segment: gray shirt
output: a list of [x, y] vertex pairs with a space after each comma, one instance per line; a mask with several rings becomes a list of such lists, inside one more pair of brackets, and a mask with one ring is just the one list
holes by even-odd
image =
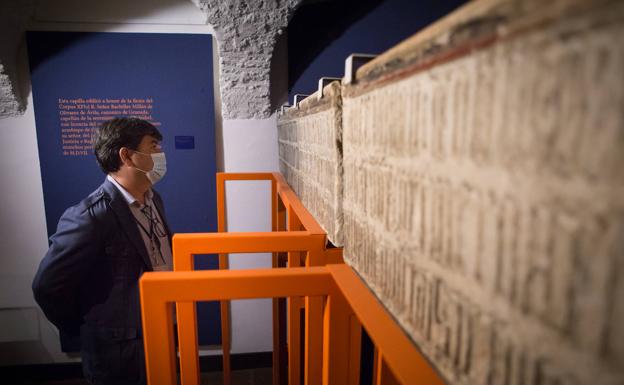
[[154, 204], [153, 199], [153, 192], [150, 188], [145, 194], [145, 204], [142, 204], [136, 199], [115, 180], [111, 175], [107, 175], [107, 179], [120, 191], [127, 203], [134, 217], [151, 261], [154, 271], [173, 271], [172, 254], [168, 236], [164, 226], [164, 222]]

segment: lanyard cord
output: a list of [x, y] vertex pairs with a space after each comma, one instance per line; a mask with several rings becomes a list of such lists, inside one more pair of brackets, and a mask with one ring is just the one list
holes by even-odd
[[140, 228], [145, 234], [149, 239], [154, 239], [153, 232], [153, 227], [150, 222], [150, 231], [148, 232], [147, 230], [136, 217], [134, 219], [137, 224], [138, 224]]
[[[143, 214], [148, 220], [150, 224], [150, 231], [148, 232], [147, 230], [133, 214], [135, 221], [139, 226], [140, 228], [150, 240], [152, 248], [152, 253], [156, 249], [161, 258], [162, 262], [166, 265], [166, 262], [161, 250], [161, 244], [159, 239], [157, 235], [155, 237], [154, 230], [155, 223], [156, 218], [151, 215], [152, 209], [150, 205], [145, 205], [145, 207], [140, 210]], [[150, 211], [150, 215], [148, 216], [145, 211], [144, 211], [147, 207]]]

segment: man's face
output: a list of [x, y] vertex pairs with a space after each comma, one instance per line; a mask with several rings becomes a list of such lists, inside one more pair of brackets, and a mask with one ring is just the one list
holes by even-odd
[[159, 141], [152, 136], [146, 134], [142, 139], [138, 146], [136, 151], [129, 150], [131, 151], [130, 157], [136, 167], [140, 169], [145, 171], [149, 171], [153, 169], [154, 164], [150, 154], [162, 152], [162, 148]]

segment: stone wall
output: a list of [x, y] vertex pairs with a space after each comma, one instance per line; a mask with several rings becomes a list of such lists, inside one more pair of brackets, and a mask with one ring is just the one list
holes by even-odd
[[342, 227], [342, 121], [342, 102], [339, 82], [332, 82], [324, 88], [322, 99], [318, 92], [302, 101], [298, 107], [291, 108], [278, 120], [278, 133], [280, 170], [289, 184], [328, 235], [328, 239], [336, 246], [343, 246]]
[[207, 20], [215, 29], [219, 46], [220, 83], [222, 104], [222, 112], [224, 119], [268, 118], [274, 111], [271, 110], [271, 59], [278, 36], [284, 33], [289, 19], [302, 0], [285, 0], [281, 1], [269, 0], [192, 0], [207, 16]]
[[27, 22], [34, 10], [34, 0], [2, 0], [0, 4], [0, 56], [0, 118], [19, 116], [25, 112], [29, 90], [29, 85], [25, 85], [27, 77], [27, 69], [20, 67], [26, 67], [26, 53], [24, 32]]
[[[342, 85], [343, 123], [344, 238], [346, 259], [360, 274], [449, 383], [471, 385], [624, 384], [624, 258], [624, 16], [624, 2], [577, 0], [546, 2], [530, 0], [484, 0], [471, 3], [358, 70], [355, 85]], [[287, 125], [301, 127], [323, 123], [314, 111], [301, 113], [288, 117]]]

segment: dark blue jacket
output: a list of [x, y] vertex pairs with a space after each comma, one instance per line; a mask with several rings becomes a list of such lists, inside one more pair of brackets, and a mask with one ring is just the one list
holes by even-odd
[[[152, 270], [148, 254], [133, 216], [123, 196], [113, 184], [107, 180], [101, 186], [77, 205], [67, 209], [60, 219], [56, 233], [50, 239], [50, 247], [40, 265], [33, 282], [33, 291], [36, 300], [49, 320], [64, 333], [80, 336], [83, 369], [88, 380], [95, 384], [139, 384], [145, 382], [143, 349], [138, 281], [143, 272]], [[169, 235], [172, 236], [166, 220], [162, 198], [154, 191], [154, 202]]]

